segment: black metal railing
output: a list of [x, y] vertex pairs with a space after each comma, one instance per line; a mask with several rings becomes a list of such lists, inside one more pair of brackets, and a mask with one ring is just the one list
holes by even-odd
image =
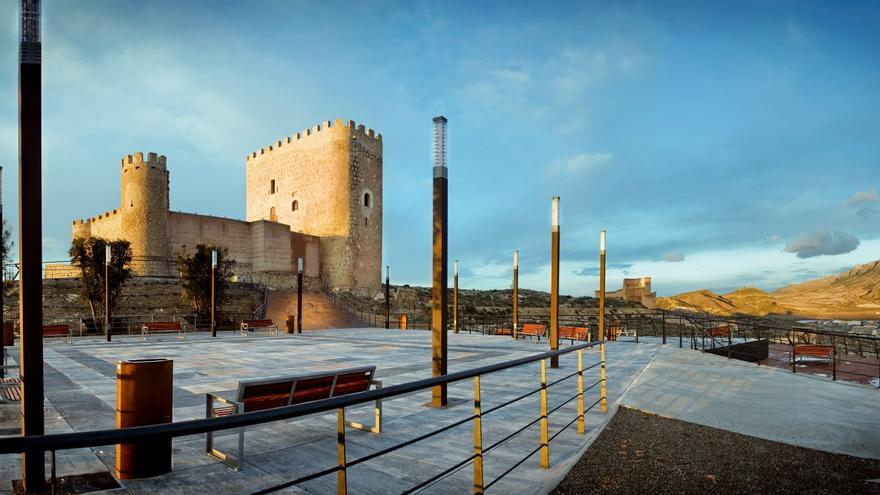
[[[540, 453], [540, 466], [549, 469], [549, 454], [550, 442], [577, 421], [579, 434], [585, 433], [585, 413], [600, 405], [602, 412], [607, 412], [606, 397], [605, 358], [604, 341], [596, 341], [449, 374], [308, 403], [221, 417], [183, 421], [166, 424], [82, 432], [0, 438], [0, 454], [14, 454], [26, 451], [49, 451], [54, 474], [55, 452], [65, 450], [192, 435], [246, 427], [335, 410], [338, 416], [338, 464], [256, 492], [258, 494], [270, 493], [336, 472], [339, 494], [347, 491], [346, 470], [351, 467], [377, 458], [470, 422], [474, 422], [474, 454], [402, 493], [410, 493], [422, 490], [470, 464], [474, 466], [474, 493], [480, 493], [492, 486], [536, 453]], [[353, 460], [345, 459], [345, 408], [430, 389], [435, 386], [457, 382], [474, 378], [474, 414], [413, 438]], [[536, 362], [541, 364], [541, 386], [482, 412], [480, 377]], [[539, 417], [486, 448], [482, 446], [482, 417], [536, 394], [540, 394], [541, 412]], [[536, 424], [540, 424], [540, 443], [536, 448], [486, 485], [483, 479], [484, 456]], [[577, 354], [577, 371], [547, 383], [546, 367], [547, 359], [571, 353]], [[550, 388], [577, 376], [577, 393], [548, 411], [547, 393]], [[551, 436], [549, 432], [549, 416], [574, 400], [578, 401], [577, 416]], [[584, 350], [599, 346], [600, 358], [595, 364], [583, 367]], [[599, 378], [584, 388], [584, 372], [600, 367]], [[584, 403], [585, 392], [600, 386], [599, 398], [587, 407]]]

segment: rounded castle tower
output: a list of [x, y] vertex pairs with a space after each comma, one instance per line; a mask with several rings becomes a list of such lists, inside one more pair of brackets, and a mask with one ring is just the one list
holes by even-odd
[[134, 273], [143, 276], [170, 276], [174, 274], [174, 269], [171, 254], [169, 226], [169, 175], [166, 165], [166, 156], [150, 152], [144, 158], [144, 153], [139, 152], [121, 158], [121, 233], [131, 244]]

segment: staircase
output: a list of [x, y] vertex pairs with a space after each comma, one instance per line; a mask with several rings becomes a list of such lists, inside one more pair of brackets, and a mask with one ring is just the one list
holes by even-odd
[[[310, 330], [340, 328], [361, 328], [369, 326], [345, 310], [335, 305], [324, 293], [316, 292], [303, 292], [303, 330]], [[296, 312], [296, 291], [280, 290], [269, 290], [264, 317], [274, 320], [280, 329], [284, 329], [287, 316]]]

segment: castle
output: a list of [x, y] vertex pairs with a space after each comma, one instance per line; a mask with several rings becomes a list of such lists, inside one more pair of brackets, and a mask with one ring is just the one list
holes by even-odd
[[[622, 289], [610, 292], [606, 292], [606, 298], [621, 299], [642, 304], [645, 308], [652, 309], [656, 307], [656, 293], [651, 291], [651, 277], [643, 277], [639, 278], [625, 278]], [[599, 291], [595, 291], [595, 297], [599, 298]]]
[[[353, 122], [340, 120], [327, 121], [248, 154], [246, 160], [246, 220], [241, 220], [171, 211], [169, 199], [169, 173], [166, 157], [155, 153], [126, 155], [121, 161], [121, 207], [90, 218], [73, 221], [72, 237], [97, 236], [130, 241], [133, 256], [132, 269], [137, 276], [168, 277], [177, 275], [176, 258], [192, 251], [197, 244], [216, 245], [227, 249], [229, 259], [236, 260], [235, 275], [238, 279], [259, 281], [274, 286], [291, 286], [299, 257], [303, 259], [304, 276], [328, 287], [380, 288], [382, 244], [382, 135]], [[78, 276], [70, 265], [47, 265], [46, 278]]]

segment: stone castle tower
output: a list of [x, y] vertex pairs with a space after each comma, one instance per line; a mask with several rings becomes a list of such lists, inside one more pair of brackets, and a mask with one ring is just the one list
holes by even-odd
[[130, 241], [132, 250], [132, 265], [136, 274], [146, 276], [169, 276], [174, 274], [169, 238], [169, 177], [166, 165], [166, 157], [155, 153], [147, 153], [146, 159], [141, 151], [121, 158], [121, 208], [109, 211], [94, 218], [73, 221], [73, 237], [83, 237], [96, 236], [112, 239], [122, 238]]
[[382, 135], [353, 122], [339, 119], [334, 122], [327, 121], [263, 148], [247, 156], [247, 221], [267, 220], [289, 225], [292, 231], [319, 237], [321, 252], [321, 279], [330, 287], [378, 288], [381, 284], [382, 238]]

